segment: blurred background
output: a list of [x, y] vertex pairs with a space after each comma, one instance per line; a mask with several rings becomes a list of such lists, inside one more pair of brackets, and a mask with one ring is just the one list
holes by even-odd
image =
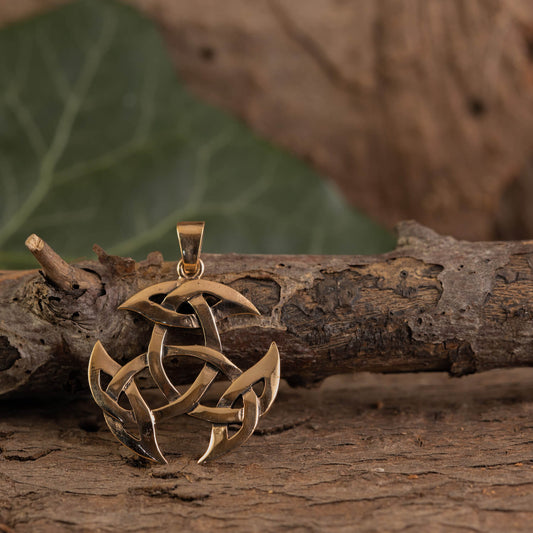
[[176, 259], [175, 221], [200, 217], [207, 220], [206, 252], [327, 253], [376, 253], [394, 247], [393, 224], [412, 218], [444, 234], [469, 240], [522, 239], [533, 237], [533, 149], [533, 3], [529, 0], [309, 0], [301, 3], [288, 0], [195, 0], [125, 0], [121, 2], [59, 2], [55, 0], [0, 1], [0, 81], [3, 96], [0, 111], [0, 262], [5, 269], [33, 264], [22, 246], [26, 235], [35, 231], [70, 260], [88, 254], [94, 241], [112, 253], [139, 257], [157, 248], [169, 259]]

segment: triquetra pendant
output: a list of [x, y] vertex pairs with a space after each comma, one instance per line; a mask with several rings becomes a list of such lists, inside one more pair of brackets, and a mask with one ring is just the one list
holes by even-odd
[[[122, 366], [111, 358], [100, 341], [94, 345], [89, 364], [89, 382], [93, 398], [103, 411], [107, 425], [118, 440], [142, 457], [162, 463], [167, 462], [157, 443], [157, 423], [184, 414], [212, 423], [210, 443], [199, 462], [224, 454], [245, 442], [252, 434], [261, 416], [269, 410], [277, 394], [280, 378], [280, 358], [277, 345], [273, 342], [264, 357], [244, 372], [222, 353], [217, 321], [232, 314], [260, 314], [253, 304], [232, 288], [215, 282], [201, 279], [204, 268], [200, 255], [204, 222], [187, 222], [176, 225], [182, 255], [178, 268], [178, 280], [156, 284], [140, 291], [121, 305], [118, 309], [136, 312], [155, 323], [147, 351]], [[184, 356], [193, 357], [204, 363], [197, 377], [185, 392], [180, 393], [165, 371], [165, 362], [171, 358]], [[151, 409], [136, 383], [136, 375], [147, 370], [165, 399], [164, 406]], [[179, 329], [202, 331], [204, 343], [193, 345], [174, 345], [168, 343], [169, 333], [174, 327], [179, 334]], [[202, 400], [207, 390], [220, 373], [231, 382], [215, 406], [203, 405]], [[111, 381], [104, 389], [101, 380], [101, 373], [109, 374]], [[123, 394], [128, 398], [130, 409], [122, 407], [119, 403]], [[258, 395], [253, 388], [258, 382], [263, 384], [262, 392]], [[230, 424], [238, 429], [230, 436], [228, 429]], [[138, 428], [132, 434], [130, 427]]]

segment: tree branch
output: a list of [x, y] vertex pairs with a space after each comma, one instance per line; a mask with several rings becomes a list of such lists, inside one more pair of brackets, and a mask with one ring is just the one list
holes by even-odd
[[[533, 334], [533, 241], [469, 243], [442, 236], [411, 221], [400, 224], [397, 249], [381, 256], [313, 256], [205, 255], [206, 278], [228, 284], [248, 297], [262, 313], [262, 317], [236, 316], [219, 324], [225, 353], [238, 365], [246, 368], [263, 355], [272, 340], [278, 343], [282, 359], [282, 374], [291, 384], [309, 386], [333, 374], [360, 371], [382, 372], [447, 371], [456, 376], [490, 369], [533, 365], [530, 341]], [[68, 266], [44, 242], [39, 255], [45, 277], [34, 271], [0, 273], [0, 394], [16, 393], [21, 394], [85, 389], [88, 357], [96, 340], [100, 339], [110, 354], [121, 363], [146, 350], [152, 324], [132, 313], [117, 311], [117, 306], [140, 289], [163, 280], [175, 279], [175, 263], [164, 262], [160, 253], [153, 253], [143, 262], [109, 256], [100, 248], [96, 248], [100, 260]], [[178, 382], [192, 381], [198, 369], [184, 364], [178, 371], [169, 364], [169, 370]]]
[[97, 276], [80, 268], [72, 266], [67, 263], [46, 243], [41, 238], [34, 234], [31, 234], [24, 243], [28, 249], [42, 266], [44, 275], [59, 288], [66, 292], [70, 292], [78, 290], [86, 290], [98, 286], [100, 282]]

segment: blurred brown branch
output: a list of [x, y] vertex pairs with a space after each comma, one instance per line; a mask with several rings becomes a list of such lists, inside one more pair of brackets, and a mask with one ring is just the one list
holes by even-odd
[[[533, 233], [533, 213], [528, 207], [533, 196], [533, 174], [530, 170], [533, 132], [533, 94], [531, 90], [533, 37], [533, 4], [527, 0], [444, 2], [426, 0], [371, 2], [360, 0], [341, 3], [330, 0], [291, 2], [286, 0], [174, 2], [170, 0], [126, 0], [152, 17], [160, 26], [180, 75], [196, 93], [244, 118], [256, 131], [307, 159], [337, 182], [349, 201], [389, 226], [399, 220], [413, 217], [443, 233], [469, 239], [526, 238]], [[26, 0], [0, 4], [0, 25], [63, 2], [56, 0]]]

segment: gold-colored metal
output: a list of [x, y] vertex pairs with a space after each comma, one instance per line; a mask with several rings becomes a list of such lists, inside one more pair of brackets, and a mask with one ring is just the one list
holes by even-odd
[[[95, 344], [89, 363], [89, 382], [93, 398], [103, 411], [108, 426], [117, 439], [142, 457], [162, 463], [167, 463], [156, 440], [156, 426], [158, 422], [184, 414], [212, 423], [210, 444], [199, 462], [224, 454], [245, 442], [253, 433], [260, 417], [269, 410], [277, 394], [280, 378], [280, 358], [278, 349], [274, 342], [261, 360], [244, 372], [223, 354], [216, 321], [234, 314], [260, 314], [253, 304], [235, 290], [221, 284], [200, 279], [204, 269], [200, 256], [204, 222], [178, 223], [177, 230], [182, 256], [178, 266], [179, 280], [160, 283], [142, 290], [122, 304], [119, 309], [133, 311], [154, 322], [153, 332], [146, 352], [122, 366], [115, 362], [107, 353], [100, 341]], [[195, 381], [181, 394], [166, 374], [164, 365], [169, 359], [182, 356], [193, 357], [205, 362]], [[165, 405], [151, 410], [135, 383], [135, 377], [147, 369], [167, 402]], [[204, 345], [177, 346], [166, 343], [169, 328], [193, 329], [203, 333]], [[219, 373], [229, 380], [230, 384], [215, 407], [203, 405], [201, 400]], [[109, 375], [112, 379], [104, 390], [101, 381], [101, 373]], [[239, 425], [237, 430], [230, 438], [228, 430], [229, 423]], [[118, 404], [123, 395], [129, 401], [130, 410]], [[260, 382], [264, 385], [259, 397], [252, 387]], [[177, 312], [186, 302], [193, 313]], [[216, 302], [210, 305], [206, 299], [206, 295], [214, 297]], [[136, 434], [131, 433], [131, 428], [137, 426]]]
[[200, 265], [199, 258], [201, 251], [205, 222], [179, 222], [176, 227], [181, 254], [181, 260], [178, 265], [178, 270], [181, 266], [184, 275], [180, 277], [192, 277], [198, 274], [201, 267]]

